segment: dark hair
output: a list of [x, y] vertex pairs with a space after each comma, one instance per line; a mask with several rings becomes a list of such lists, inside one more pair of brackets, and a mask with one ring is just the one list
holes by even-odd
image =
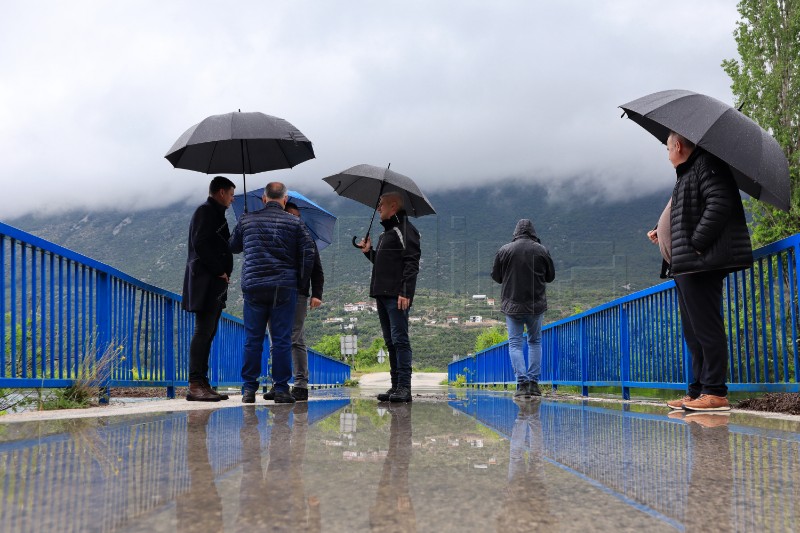
[[286, 196], [287, 188], [283, 183], [277, 182], [271, 182], [266, 185], [265, 192], [268, 199], [273, 200], [280, 200]]
[[226, 190], [231, 188], [235, 189], [235, 185], [232, 181], [227, 178], [223, 176], [215, 176], [211, 181], [209, 187], [209, 195], [212, 195], [216, 193], [221, 190]]
[[299, 212], [300, 210], [298, 206], [295, 203], [291, 202], [287, 202], [285, 206], [285, 210], [293, 209]]

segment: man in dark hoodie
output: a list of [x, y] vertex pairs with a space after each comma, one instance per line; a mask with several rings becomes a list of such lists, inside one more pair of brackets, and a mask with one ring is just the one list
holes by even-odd
[[[542, 352], [541, 343], [541, 330], [543, 315], [547, 308], [546, 293], [546, 283], [552, 282], [556, 276], [552, 258], [537, 236], [531, 219], [520, 219], [516, 226], [512, 241], [500, 248], [496, 255], [491, 276], [494, 281], [502, 284], [501, 297], [501, 311], [505, 314], [509, 338], [509, 354], [518, 384], [514, 397], [521, 398], [542, 395], [537, 383], [540, 377]], [[523, 343], [523, 328], [527, 328], [529, 360], [527, 370], [524, 366]]]
[[382, 195], [377, 208], [385, 231], [380, 235], [377, 248], [373, 250], [369, 236], [358, 244], [364, 254], [373, 264], [370, 286], [370, 297], [375, 298], [383, 336], [389, 353], [391, 382], [391, 387], [387, 392], [378, 395], [379, 401], [411, 402], [411, 370], [412, 352], [408, 334], [408, 317], [414, 294], [420, 259], [420, 234], [408, 219], [404, 208], [402, 196], [394, 191]]
[[196, 209], [190, 224], [187, 260], [183, 286], [182, 305], [184, 310], [195, 314], [195, 326], [189, 349], [189, 385], [186, 399], [190, 401], [219, 401], [229, 397], [219, 394], [211, 388], [208, 381], [209, 357], [211, 345], [216, 333], [219, 319], [226, 304], [228, 285], [233, 266], [233, 257], [228, 245], [230, 233], [224, 212], [233, 202], [235, 184], [223, 176], [215, 176], [209, 186], [209, 195], [207, 201]]

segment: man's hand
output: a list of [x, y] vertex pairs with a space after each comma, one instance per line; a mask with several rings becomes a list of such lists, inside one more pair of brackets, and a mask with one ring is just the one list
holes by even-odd
[[315, 309], [321, 306], [322, 302], [321, 299], [316, 298], [312, 297], [309, 304], [311, 309]]
[[398, 301], [397, 305], [398, 309], [403, 310], [405, 310], [409, 309], [410, 305], [410, 299], [402, 296], [398, 296]]
[[359, 247], [363, 253], [367, 253], [370, 251], [372, 247], [371, 242], [371, 238], [367, 235], [366, 239], [362, 239], [358, 244]]
[[655, 229], [654, 229], [648, 232], [647, 231], [647, 236], [650, 241], [654, 244], [658, 244], [657, 230]]
[[219, 276], [219, 278], [224, 279], [226, 283], [229, 283], [230, 281], [228, 276], [227, 273], [223, 273], [223, 274]]

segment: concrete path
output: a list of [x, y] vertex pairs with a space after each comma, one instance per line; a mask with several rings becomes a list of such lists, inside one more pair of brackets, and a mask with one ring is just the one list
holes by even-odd
[[[447, 373], [412, 373], [412, 389], [417, 388], [421, 389], [442, 388], [447, 388], [439, 383], [447, 379]], [[359, 379], [359, 387], [369, 389], [387, 389], [391, 387], [390, 373], [386, 372], [363, 374]]]

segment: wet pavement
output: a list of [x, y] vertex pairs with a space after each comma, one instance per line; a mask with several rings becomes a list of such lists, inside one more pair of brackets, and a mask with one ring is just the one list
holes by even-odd
[[797, 531], [800, 527], [800, 423], [797, 418], [769, 419], [744, 413], [684, 415], [659, 406], [546, 399], [516, 404], [507, 393], [446, 389], [424, 391], [412, 404], [378, 404], [367, 390], [316, 390], [310, 402], [288, 406], [263, 403], [219, 409], [0, 424], [0, 531], [342, 531]]

